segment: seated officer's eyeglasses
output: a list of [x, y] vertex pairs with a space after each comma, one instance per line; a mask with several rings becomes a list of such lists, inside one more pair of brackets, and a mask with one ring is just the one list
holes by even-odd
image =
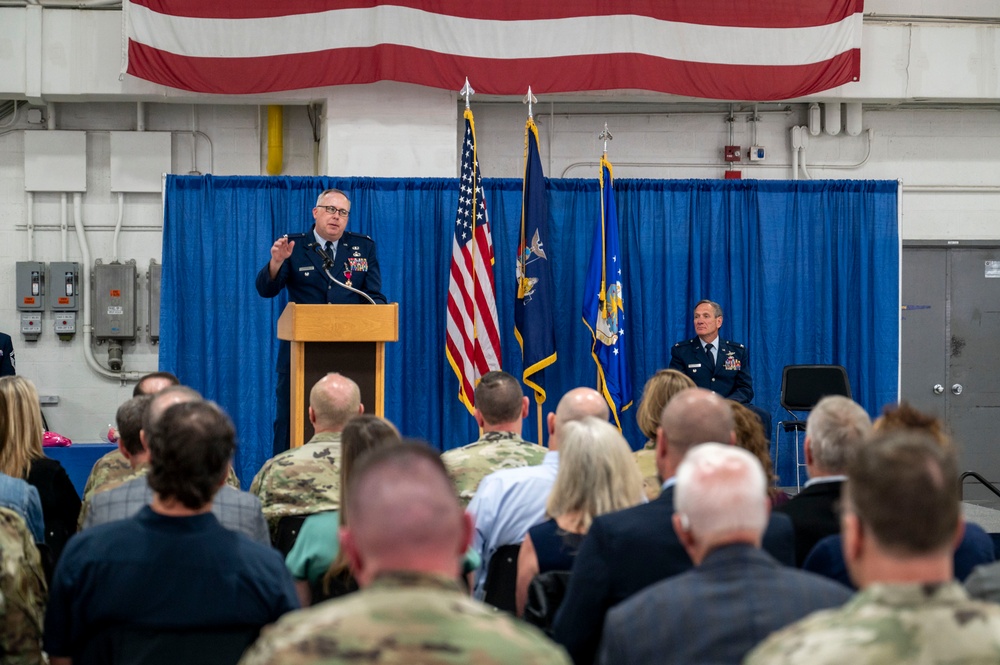
[[346, 209], [338, 208], [334, 206], [316, 206], [319, 208], [324, 210], [328, 213], [332, 215], [338, 215], [344, 218], [348, 218], [350, 211]]

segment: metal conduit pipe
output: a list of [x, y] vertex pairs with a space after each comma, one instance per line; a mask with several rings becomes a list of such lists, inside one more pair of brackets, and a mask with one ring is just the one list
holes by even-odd
[[82, 193], [74, 193], [73, 205], [74, 223], [81, 251], [82, 277], [83, 320], [82, 327], [83, 349], [86, 363], [96, 374], [110, 379], [122, 381], [137, 380], [143, 375], [150, 372], [114, 372], [103, 367], [96, 358], [93, 347], [93, 336], [91, 292], [91, 255], [84, 228], [82, 213]]
[[268, 122], [268, 152], [266, 170], [267, 174], [273, 176], [280, 175], [283, 168], [283, 107], [276, 105], [270, 105], [267, 110]]
[[60, 204], [60, 225], [61, 247], [61, 261], [68, 261], [68, 197], [67, 193], [62, 193]]
[[27, 194], [27, 218], [26, 222], [27, 226], [27, 258], [28, 262], [33, 260], [33, 242], [35, 226], [34, 221], [34, 193], [30, 191]]
[[118, 262], [119, 258], [119, 250], [120, 236], [122, 228], [124, 211], [124, 192], [118, 192], [118, 211], [117, 220], [114, 231], [113, 240], [113, 245], [112, 262]]

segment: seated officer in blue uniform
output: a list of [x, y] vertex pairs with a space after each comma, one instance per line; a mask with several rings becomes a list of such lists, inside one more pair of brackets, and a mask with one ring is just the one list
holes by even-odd
[[4, 333], [0, 333], [0, 376], [12, 376], [16, 374], [14, 356], [14, 351], [11, 337]]
[[[323, 259], [318, 249], [322, 248], [332, 261], [330, 272], [336, 280], [365, 293], [376, 303], [385, 304], [387, 299], [381, 292], [381, 275], [374, 242], [370, 237], [346, 231], [352, 203], [341, 190], [327, 189], [320, 194], [312, 211], [315, 224], [311, 232], [278, 238], [270, 249], [271, 258], [256, 277], [256, 288], [261, 297], [272, 298], [287, 288], [289, 300], [298, 304], [362, 304], [368, 302], [364, 297], [332, 282], [323, 270]], [[289, 344], [283, 340], [279, 346], [277, 396], [277, 409], [274, 432], [274, 454], [289, 449]]]
[[754, 395], [749, 367], [749, 353], [743, 344], [721, 339], [718, 332], [723, 320], [722, 308], [718, 303], [708, 300], [700, 300], [694, 309], [694, 322], [697, 338], [676, 343], [672, 348], [669, 368], [680, 371], [688, 376], [700, 387], [715, 392], [723, 397], [746, 405], [760, 417], [766, 436], [770, 438], [771, 417], [769, 413], [750, 404]]

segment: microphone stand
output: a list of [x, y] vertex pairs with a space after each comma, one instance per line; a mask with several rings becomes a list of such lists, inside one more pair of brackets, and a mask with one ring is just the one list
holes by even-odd
[[340, 281], [334, 277], [331, 271], [334, 266], [334, 262], [321, 245], [316, 242], [312, 242], [307, 246], [312, 249], [321, 257], [323, 264], [323, 271], [331, 282], [346, 290], [352, 292], [361, 296], [371, 304], [375, 305], [376, 303], [368, 294], [354, 287]]

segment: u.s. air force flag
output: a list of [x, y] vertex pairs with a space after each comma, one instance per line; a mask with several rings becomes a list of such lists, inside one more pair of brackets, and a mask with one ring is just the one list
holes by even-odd
[[599, 222], [596, 226], [584, 291], [583, 318], [593, 337], [592, 355], [597, 365], [597, 390], [604, 395], [620, 430], [620, 413], [631, 406], [632, 400], [626, 357], [622, 279], [622, 257], [619, 250], [617, 215], [613, 188], [611, 163], [602, 156], [600, 187], [601, 198]]

